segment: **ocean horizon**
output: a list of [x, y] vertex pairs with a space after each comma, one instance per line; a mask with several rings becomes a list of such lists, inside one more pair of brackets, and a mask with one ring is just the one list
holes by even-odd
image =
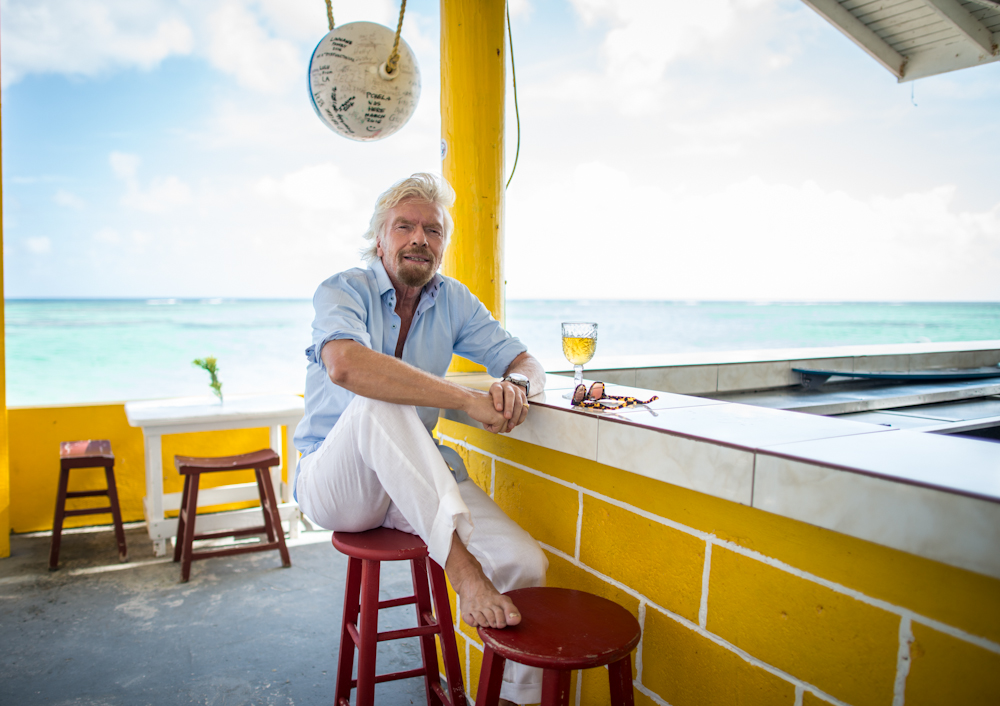
[[[5, 299], [7, 405], [17, 406], [105, 402], [209, 394], [208, 374], [192, 365], [193, 359], [211, 355], [218, 358], [224, 393], [302, 392], [305, 370], [304, 350], [310, 343], [312, 301], [302, 299], [165, 298], [132, 299]], [[548, 366], [569, 367], [562, 358], [559, 322], [580, 319], [599, 323], [597, 366], [602, 357], [679, 353], [1000, 339], [1000, 302], [667, 301], [595, 300], [507, 300], [507, 328]]]

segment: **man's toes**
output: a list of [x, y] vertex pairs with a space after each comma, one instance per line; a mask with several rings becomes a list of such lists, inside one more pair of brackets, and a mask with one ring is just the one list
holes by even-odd
[[511, 626], [519, 624], [521, 620], [520, 612], [511, 600], [505, 596], [502, 597], [501, 607], [503, 611], [506, 624]]

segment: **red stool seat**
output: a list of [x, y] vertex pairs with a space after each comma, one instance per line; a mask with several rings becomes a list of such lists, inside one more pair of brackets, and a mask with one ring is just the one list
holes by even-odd
[[[124, 562], [128, 560], [127, 549], [114, 474], [114, 457], [109, 440], [83, 440], [84, 441], [61, 442], [60, 447], [60, 475], [50, 551], [49, 569], [55, 571], [58, 567], [63, 523], [66, 516], [74, 516], [111, 513], [118, 546], [119, 561]], [[105, 490], [82, 491], [67, 491], [70, 469], [104, 467], [107, 486]], [[66, 510], [65, 505], [68, 498], [108, 496], [109, 505], [105, 507]]]
[[571, 671], [608, 665], [612, 706], [630, 706], [634, 703], [630, 654], [640, 641], [641, 629], [635, 617], [617, 603], [585, 592], [560, 588], [525, 588], [506, 593], [522, 613], [521, 623], [503, 629], [479, 628], [485, 651], [477, 696], [477, 706], [497, 706], [504, 667], [506, 659], [544, 669], [541, 706], [566, 706], [569, 702]]
[[[177, 539], [173, 560], [182, 564], [181, 582], [189, 581], [191, 560], [228, 556], [261, 551], [278, 550], [284, 567], [291, 567], [290, 557], [285, 541], [276, 499], [268, 469], [280, 464], [280, 458], [272, 449], [265, 449], [251, 453], [220, 457], [199, 457], [175, 456], [175, 464], [179, 472], [185, 479], [177, 530]], [[264, 525], [236, 530], [229, 530], [200, 534], [195, 533], [200, 475], [204, 473], [250, 469], [254, 469], [264, 520]], [[193, 551], [193, 540], [252, 535], [266, 533], [268, 541], [220, 549]]]
[[[335, 706], [349, 706], [352, 689], [357, 688], [356, 706], [373, 706], [375, 683], [423, 676], [428, 705], [465, 706], [466, 702], [452, 618], [443, 569], [429, 557], [426, 545], [418, 536], [386, 528], [378, 528], [360, 533], [333, 532], [332, 545], [349, 558], [336, 686]], [[377, 642], [420, 636], [422, 667], [402, 672], [375, 675]], [[410, 561], [414, 592], [411, 596], [383, 601], [378, 600], [381, 561]], [[378, 609], [415, 604], [418, 627], [378, 633]], [[448, 688], [448, 693], [441, 687], [434, 636], [439, 634]], [[358, 678], [352, 679], [355, 648], [358, 653]]]

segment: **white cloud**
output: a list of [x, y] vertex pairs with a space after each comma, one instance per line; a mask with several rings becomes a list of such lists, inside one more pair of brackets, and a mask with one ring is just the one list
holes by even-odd
[[[632, 181], [625, 173], [598, 163], [588, 163], [544, 186], [532, 185], [508, 205], [507, 237], [513, 254], [508, 260], [509, 296], [516, 298], [620, 296], [663, 299], [804, 299], [997, 300], [1000, 293], [1000, 203], [984, 213], [955, 209], [955, 188], [948, 186], [892, 197], [866, 197], [822, 188], [810, 180], [797, 185], [770, 183], [756, 177], [724, 186], [714, 191], [668, 190], [654, 184]], [[579, 276], [587, 262], [600, 262], [597, 275]]]
[[339, 168], [335, 164], [328, 163], [300, 169], [279, 179], [267, 178], [259, 180], [256, 189], [261, 195], [268, 196], [279, 195], [295, 205], [314, 210], [338, 210], [351, 208], [356, 205], [357, 201], [352, 183], [344, 177]]
[[27, 237], [24, 242], [26, 249], [33, 254], [40, 255], [48, 254], [52, 251], [52, 247], [50, 239], [44, 236], [38, 236], [36, 237]]
[[508, 8], [511, 18], [513, 19], [522, 17], [529, 18], [533, 13], [534, 8], [529, 0], [509, 0], [508, 4]]
[[600, 22], [611, 26], [600, 49], [608, 61], [607, 72], [632, 86], [659, 78], [667, 65], [679, 57], [691, 55], [707, 44], [719, 41], [731, 31], [736, 22], [741, 3], [730, 0], [703, 0], [699, 2], [647, 2], [643, 0], [571, 0], [574, 7], [583, 20], [589, 24]]
[[192, 30], [175, 7], [151, 0], [75, 0], [71, 3], [52, 0], [3, 0], [0, 4], [3, 22], [1, 27], [3, 49], [1, 74], [5, 87], [32, 73], [54, 73], [91, 76], [116, 68], [136, 66], [145, 69], [152, 68], [169, 56], [190, 54], [194, 44]]
[[103, 228], [94, 234], [93, 238], [96, 242], [114, 245], [121, 242], [121, 238], [119, 234], [116, 230], [108, 228]]
[[207, 51], [211, 63], [217, 68], [236, 77], [241, 86], [272, 93], [304, 85], [303, 70], [297, 49], [291, 42], [270, 36], [260, 24], [257, 17], [242, 4], [235, 2], [228, 2], [220, 9], [209, 16], [207, 22], [209, 40]]
[[68, 191], [59, 189], [53, 197], [53, 201], [57, 204], [65, 207], [79, 210], [86, 206], [86, 202], [79, 196]]
[[138, 155], [113, 151], [109, 156], [109, 162], [115, 175], [120, 178], [125, 179], [134, 179], [136, 175], [140, 160]]
[[115, 175], [125, 182], [126, 192], [120, 203], [130, 208], [151, 213], [162, 213], [180, 206], [189, 204], [193, 199], [191, 189], [186, 183], [174, 176], [154, 178], [145, 190], [140, 187], [137, 173], [141, 161], [138, 155], [118, 152], [112, 152], [109, 157], [109, 162]]
[[124, 206], [151, 213], [163, 213], [169, 210], [192, 203], [193, 197], [190, 187], [178, 178], [170, 176], [168, 177], [154, 179], [146, 190], [142, 190], [137, 187], [129, 189], [122, 201]]

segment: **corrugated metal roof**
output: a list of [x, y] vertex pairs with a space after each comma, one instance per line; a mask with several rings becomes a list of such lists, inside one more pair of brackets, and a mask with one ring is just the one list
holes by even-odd
[[803, 0], [896, 76], [900, 82], [983, 64], [1000, 60], [1000, 0]]

